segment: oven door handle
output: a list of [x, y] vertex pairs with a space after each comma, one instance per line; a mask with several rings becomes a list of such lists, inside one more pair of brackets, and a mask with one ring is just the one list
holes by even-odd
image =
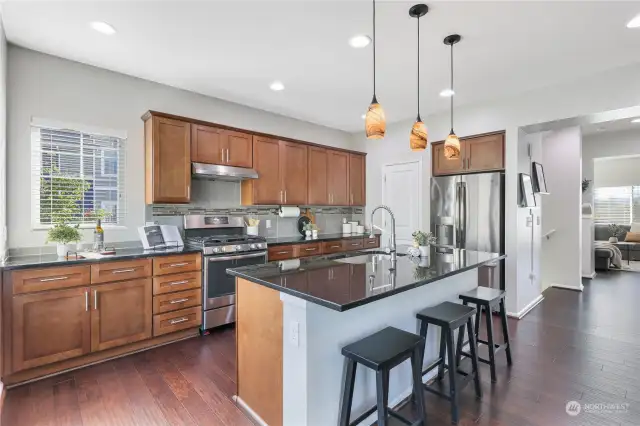
[[207, 261], [210, 262], [218, 261], [233, 260], [244, 259], [249, 258], [262, 257], [267, 255], [267, 251], [262, 251], [262, 252], [246, 254], [244, 255], [237, 255], [218, 257], [215, 256], [207, 257]]

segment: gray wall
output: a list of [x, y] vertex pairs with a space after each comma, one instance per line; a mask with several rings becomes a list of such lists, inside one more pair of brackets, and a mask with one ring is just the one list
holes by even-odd
[[6, 223], [6, 129], [6, 121], [7, 115], [6, 111], [7, 65], [7, 45], [2, 20], [2, 6], [0, 3], [0, 259], [4, 258], [7, 246]]
[[[127, 213], [122, 227], [104, 230], [107, 242], [138, 240], [136, 227], [143, 225], [145, 220], [143, 122], [139, 119], [145, 111], [152, 109], [219, 123], [241, 128], [284, 136], [337, 147], [350, 147], [351, 139], [347, 133], [159, 84], [10, 45], [8, 51], [8, 158], [7, 181], [9, 202], [7, 214], [9, 229], [9, 247], [42, 246], [46, 237], [46, 231], [32, 229], [31, 214], [31, 181], [30, 124], [32, 117], [123, 131], [127, 133], [126, 198]], [[211, 188], [211, 203], [226, 207], [234, 207], [236, 200], [227, 198], [232, 188]], [[85, 240], [91, 240], [90, 231], [86, 231]]]

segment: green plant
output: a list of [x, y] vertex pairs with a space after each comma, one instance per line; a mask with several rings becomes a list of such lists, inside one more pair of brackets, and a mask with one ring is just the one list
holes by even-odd
[[303, 230], [305, 231], [309, 231], [318, 230], [318, 228], [316, 224], [312, 223], [307, 223], [303, 226]]
[[608, 227], [609, 232], [610, 232], [612, 237], [616, 237], [617, 238], [620, 236], [624, 235], [626, 231], [623, 228], [616, 224], [609, 224]]
[[81, 241], [82, 237], [79, 231], [78, 226], [72, 226], [65, 224], [57, 224], [48, 231], [46, 243], [55, 242], [61, 244], [67, 244], [71, 242], [76, 242]]
[[435, 235], [434, 237], [430, 231], [426, 233], [419, 230], [418, 230], [414, 232], [413, 232], [412, 236], [414, 240], [414, 243], [418, 246], [426, 246], [431, 244], [435, 244], [436, 240]]

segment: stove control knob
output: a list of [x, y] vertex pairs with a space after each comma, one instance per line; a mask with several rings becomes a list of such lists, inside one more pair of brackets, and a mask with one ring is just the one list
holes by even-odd
[[235, 251], [241, 251], [243, 250], [243, 246], [241, 245], [236, 245], [235, 247]]
[[264, 248], [264, 244], [262, 243], [258, 243], [257, 246], [257, 248], [261, 249]]
[[252, 249], [256, 249], [257, 248], [256, 244], [251, 244], [250, 247]]
[[220, 250], [220, 248], [218, 247], [213, 247], [212, 250], [214, 253], [218, 253]]

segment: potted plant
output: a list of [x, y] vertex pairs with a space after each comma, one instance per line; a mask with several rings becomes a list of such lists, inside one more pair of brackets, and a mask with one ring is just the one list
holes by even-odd
[[426, 233], [418, 230], [412, 234], [414, 241], [414, 246], [418, 247], [420, 251], [420, 257], [427, 257], [429, 252], [429, 244], [435, 244], [436, 238], [429, 232]]
[[59, 257], [64, 257], [70, 251], [74, 251], [74, 244], [69, 243], [76, 243], [81, 240], [82, 237], [77, 226], [71, 226], [65, 223], [58, 223], [48, 231], [46, 243], [53, 242], [57, 242], [56, 252]]
[[609, 239], [610, 244], [611, 243], [617, 243], [618, 241], [618, 237], [622, 236], [626, 231], [623, 228], [616, 224], [608, 224], [608, 229], [611, 235]]

